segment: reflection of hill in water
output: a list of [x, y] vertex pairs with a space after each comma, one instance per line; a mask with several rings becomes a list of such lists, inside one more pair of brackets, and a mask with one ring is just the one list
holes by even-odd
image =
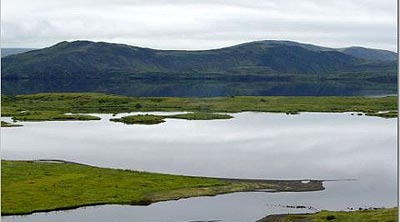
[[19, 94], [26, 94], [50, 92], [97, 92], [131, 96], [175, 96], [190, 97], [194, 96], [205, 97], [221, 96], [240, 95], [252, 95], [256, 96], [281, 95], [298, 96], [302, 95], [325, 96], [332, 95], [339, 96], [396, 94], [396, 80], [385, 82], [380, 82], [364, 80], [317, 80], [313, 81], [299, 80], [288, 81], [270, 80], [250, 81], [246, 82], [236, 81], [200, 80], [132, 80], [107, 81], [91, 80], [28, 80], [10, 81], [2, 80], [2, 93], [14, 95]]

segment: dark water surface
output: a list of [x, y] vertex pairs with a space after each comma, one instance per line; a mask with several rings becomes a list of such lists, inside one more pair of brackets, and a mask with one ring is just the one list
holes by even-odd
[[352, 80], [320, 80], [314, 77], [312, 80], [308, 79], [300, 80], [267, 80], [249, 81], [243, 80], [239, 81], [197, 80], [129, 80], [120, 81], [79, 80], [20, 80], [16, 81], [2, 80], [2, 93], [9, 95], [27, 94], [53, 92], [96, 92], [129, 96], [158, 97], [172, 96], [183, 97], [207, 97], [239, 95], [244, 96], [275, 96], [275, 95], [288, 96], [369, 96], [393, 94], [397, 94], [397, 81], [389, 82], [372, 82], [360, 79]]

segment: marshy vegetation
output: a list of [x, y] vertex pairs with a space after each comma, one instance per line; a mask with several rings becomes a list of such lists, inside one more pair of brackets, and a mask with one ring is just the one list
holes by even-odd
[[397, 111], [389, 111], [385, 112], [374, 112], [376, 113], [371, 112], [367, 112], [366, 115], [369, 116], [375, 116], [385, 118], [397, 118], [398, 114]]
[[17, 115], [13, 116], [13, 120], [24, 121], [64, 121], [77, 120], [81, 121], [94, 120], [98, 120], [102, 119], [96, 116], [77, 114], [66, 114], [53, 111], [27, 111], [25, 112], [21, 112]]
[[232, 116], [227, 114], [211, 113], [204, 113], [197, 112], [193, 113], [190, 113], [180, 114], [165, 116], [163, 117], [168, 118], [182, 119], [191, 120], [208, 120], [225, 119], [229, 119], [233, 118]]
[[[304, 112], [356, 112], [367, 113], [371, 115], [385, 117], [397, 117], [397, 97], [393, 96], [377, 98], [359, 97], [304, 97], [296, 96], [292, 97], [274, 96], [237, 96], [205, 98], [154, 97], [130, 97], [93, 93], [50, 93], [46, 94], [41, 94], [10, 96], [2, 95], [2, 116], [12, 116], [15, 120], [28, 121], [61, 120], [94, 120], [99, 118], [86, 115], [65, 115], [65, 113], [113, 113], [136, 112], [163, 111], [182, 111], [193, 112], [196, 114], [187, 114], [172, 116], [168, 116], [168, 118], [201, 119], [223, 119], [229, 117], [219, 113], [236, 113], [245, 111], [295, 113]], [[380, 113], [387, 110], [386, 114]]]
[[163, 116], [151, 115], [129, 115], [131, 116], [126, 116], [119, 118], [111, 118], [110, 121], [119, 122], [121, 122], [127, 124], [144, 124], [146, 125], [157, 124], [165, 122], [164, 118]]
[[126, 124], [144, 124], [146, 125], [157, 124], [165, 122], [166, 117], [167, 118], [181, 119], [192, 120], [208, 120], [223, 119], [227, 119], [234, 118], [231, 116], [226, 114], [206, 113], [184, 113], [186, 114], [166, 115], [152, 115], [148, 114], [142, 115], [134, 115], [126, 116], [119, 118], [111, 118], [110, 121], [118, 122], [122, 122]]

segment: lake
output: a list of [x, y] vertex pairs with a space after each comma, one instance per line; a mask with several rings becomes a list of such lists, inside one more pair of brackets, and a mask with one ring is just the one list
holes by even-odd
[[106, 114], [94, 114], [103, 118], [99, 121], [79, 122], [23, 122], [24, 127], [8, 128], [1, 128], [2, 159], [61, 159], [85, 163], [103, 167], [124, 168], [156, 172], [217, 177], [276, 179], [356, 179], [352, 181], [325, 182], [326, 190], [316, 192], [294, 193], [265, 193], [257, 192], [228, 194], [214, 197], [201, 197], [156, 203], [149, 206], [128, 206], [110, 205], [82, 208], [67, 211], [35, 214], [26, 216], [2, 217], [8, 221], [105, 221], [115, 220], [122, 221], [170, 222], [185, 221], [223, 221], [252, 222], [269, 214], [293, 212], [311, 212], [307, 210], [285, 208], [281, 205], [305, 205], [320, 209], [345, 210], [349, 207], [394, 207], [397, 201], [396, 163], [397, 159], [396, 136], [396, 119], [390, 119], [353, 115], [349, 113], [303, 113], [297, 115], [245, 112], [232, 115], [236, 118], [227, 120], [193, 121], [174, 119], [169, 119], [164, 123], [156, 125], [127, 125], [108, 121], [113, 116]]

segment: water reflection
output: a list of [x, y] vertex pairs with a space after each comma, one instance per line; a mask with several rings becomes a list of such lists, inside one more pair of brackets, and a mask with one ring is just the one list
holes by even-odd
[[29, 159], [50, 158], [63, 159], [107, 167], [125, 168], [168, 173], [222, 177], [258, 178], [271, 179], [357, 179], [356, 181], [336, 182], [326, 182], [326, 191], [303, 193], [241, 193], [158, 203], [147, 207], [131, 206], [107, 206], [89, 207], [71, 211], [7, 218], [8, 221], [109, 221], [116, 218], [120, 221], [190, 221], [197, 220], [254, 221], [268, 214], [292, 212], [293, 209], [280, 208], [275, 205], [304, 205], [322, 209], [344, 210], [348, 207], [388, 207], [396, 205], [396, 119], [385, 119], [376, 117], [354, 116], [349, 114], [305, 113], [294, 115], [259, 113], [240, 113], [230, 120], [194, 121], [167, 119], [166, 123], [155, 125], [126, 125], [108, 121], [111, 115], [101, 114], [102, 121], [80, 122], [61, 122], [23, 123], [24, 127], [2, 129], [1, 149], [3, 159]]
[[167, 96], [190, 97], [211, 97], [220, 96], [243, 95], [264, 96], [271, 95], [286, 95], [291, 96], [295, 95], [320, 96], [328, 96], [332, 95], [341, 96], [359, 95], [363, 96], [397, 94], [397, 81], [386, 83], [374, 82], [370, 82], [361, 79], [351, 80], [312, 80], [308, 79], [301, 81], [300, 80], [286, 81], [267, 80], [253, 81], [227, 81], [205, 80], [135, 80], [112, 81], [114, 80], [102, 81], [93, 79], [89, 80], [22, 80], [16, 81], [2, 80], [2, 93], [11, 95], [41, 93], [48, 92], [95, 92], [131, 96]]

